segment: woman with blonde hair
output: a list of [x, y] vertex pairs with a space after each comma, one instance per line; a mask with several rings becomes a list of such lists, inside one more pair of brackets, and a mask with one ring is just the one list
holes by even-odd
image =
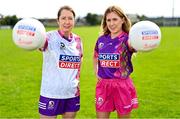
[[111, 6], [106, 9], [103, 17], [101, 26], [102, 30], [102, 34], [98, 39], [95, 46], [94, 53], [94, 69], [97, 75], [98, 81], [96, 87], [96, 110], [97, 118], [110, 118], [110, 113], [116, 110], [118, 118], [130, 118], [131, 110], [138, 107], [138, 103], [136, 91], [133, 83], [129, 75], [133, 72], [133, 65], [132, 67], [131, 57], [135, 50], [129, 45], [128, 40], [128, 34], [131, 26], [131, 22], [125, 14], [122, 9], [117, 6]]

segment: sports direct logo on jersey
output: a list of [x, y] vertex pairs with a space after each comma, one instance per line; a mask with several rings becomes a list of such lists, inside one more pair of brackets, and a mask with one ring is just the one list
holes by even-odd
[[66, 55], [60, 55], [59, 60], [59, 67], [61, 68], [76, 69], [80, 68], [80, 56], [76, 56]]
[[114, 54], [106, 53], [108, 54], [104, 53], [103, 54], [99, 54], [98, 58], [100, 62], [101, 67], [116, 68], [120, 67], [120, 54]]

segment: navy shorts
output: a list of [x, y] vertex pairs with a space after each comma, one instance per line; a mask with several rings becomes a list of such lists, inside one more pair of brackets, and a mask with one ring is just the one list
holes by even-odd
[[77, 97], [66, 99], [59, 99], [49, 98], [41, 96], [40, 95], [39, 104], [39, 113], [43, 115], [50, 116], [62, 115], [63, 113], [68, 112], [77, 112], [80, 108], [80, 98], [79, 96]]

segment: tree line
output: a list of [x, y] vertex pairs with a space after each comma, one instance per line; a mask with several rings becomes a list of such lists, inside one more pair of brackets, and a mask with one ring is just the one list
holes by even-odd
[[12, 27], [17, 23], [19, 19], [18, 19], [16, 15], [12, 15], [14, 16], [6, 16], [1, 19], [0, 20], [0, 25], [8, 25]]
[[[78, 17], [76, 20], [77, 22], [81, 22], [84, 21], [85, 23], [85, 25], [89, 25], [91, 26], [96, 25], [100, 25], [101, 23], [102, 17], [104, 16], [100, 15], [99, 15], [91, 13], [87, 13], [87, 14], [86, 16], [82, 18]], [[6, 16], [1, 18], [0, 21], [0, 25], [8, 25], [12, 27], [22, 18], [17, 18], [17, 16], [15, 15], [11, 15], [13, 16]], [[137, 15], [137, 17], [140, 21], [141, 20], [147, 19], [147, 17], [143, 15], [141, 16]]]
[[[99, 25], [101, 22], [102, 15], [93, 14], [91, 13], [87, 13], [87, 15], [86, 16], [82, 18], [79, 17], [75, 20], [80, 21], [82, 20], [80, 19], [85, 19], [86, 24], [89, 25]], [[6, 16], [0, 19], [0, 25], [8, 25], [12, 27], [22, 18], [19, 18], [15, 15], [11, 15], [13, 16]]]

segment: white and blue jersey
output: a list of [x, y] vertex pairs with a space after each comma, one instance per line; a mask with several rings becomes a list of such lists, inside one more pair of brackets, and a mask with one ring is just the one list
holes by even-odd
[[63, 99], [72, 98], [78, 96], [79, 96], [79, 83], [80, 73], [81, 61], [83, 52], [81, 39], [76, 35], [75, 34], [71, 34], [70, 41], [69, 41], [62, 36], [59, 31], [51, 31], [47, 33], [47, 46], [43, 52], [43, 62], [42, 77], [41, 90], [40, 95], [46, 97], [50, 98]]

